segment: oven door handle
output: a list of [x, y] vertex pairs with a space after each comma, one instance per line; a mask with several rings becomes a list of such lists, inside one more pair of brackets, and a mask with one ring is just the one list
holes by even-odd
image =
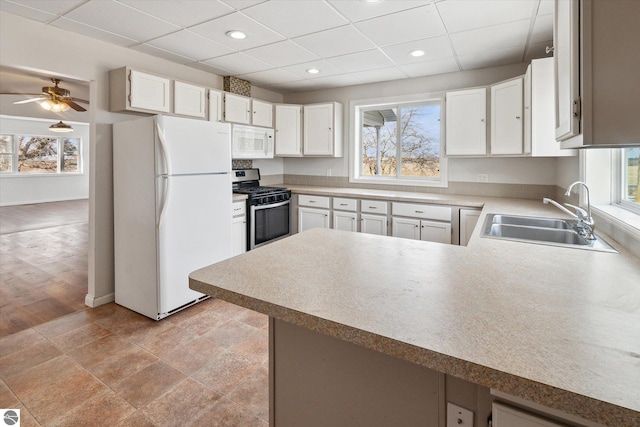
[[289, 200], [278, 203], [273, 204], [269, 204], [254, 206], [250, 207], [254, 210], [260, 210], [274, 208], [280, 207], [290, 203], [290, 200]]

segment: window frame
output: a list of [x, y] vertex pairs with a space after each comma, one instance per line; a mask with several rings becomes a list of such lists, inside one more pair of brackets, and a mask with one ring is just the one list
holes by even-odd
[[624, 187], [626, 183], [625, 174], [626, 162], [626, 157], [624, 153], [625, 148], [621, 148], [619, 149], [614, 149], [612, 157], [613, 163], [612, 172], [613, 174], [612, 181], [614, 188], [612, 192], [613, 198], [612, 202], [621, 208], [640, 215], [640, 205], [638, 204], [627, 201], [625, 196], [626, 188]]
[[[11, 137], [12, 157], [12, 172], [0, 172], [0, 176], [4, 177], [18, 177], [22, 178], [29, 177], [45, 177], [79, 175], [84, 173], [83, 155], [84, 143], [83, 138], [79, 136], [49, 135], [44, 135], [33, 133], [14, 133], [10, 134], [3, 134]], [[56, 140], [57, 149], [56, 172], [19, 172], [20, 163], [19, 158], [19, 142], [21, 137], [44, 137]], [[78, 152], [77, 167], [76, 171], [63, 171], [64, 155], [64, 141], [67, 139], [73, 139], [77, 140]]]
[[[389, 185], [436, 187], [448, 188], [448, 176], [447, 159], [445, 155], [445, 92], [436, 92], [434, 93], [427, 93], [378, 98], [374, 98], [350, 101], [349, 108], [349, 125], [350, 129], [349, 136], [349, 153], [350, 157], [349, 168], [349, 182], [354, 183]], [[440, 175], [439, 179], [399, 176], [397, 172], [395, 176], [374, 176], [361, 174], [362, 150], [361, 140], [362, 116], [362, 111], [380, 107], [413, 106], [439, 102], [440, 106], [440, 142], [439, 157]], [[397, 151], [402, 151], [399, 143]]]

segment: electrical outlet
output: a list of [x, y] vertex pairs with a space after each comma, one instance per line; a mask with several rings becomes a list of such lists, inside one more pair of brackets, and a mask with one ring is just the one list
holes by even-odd
[[447, 402], [447, 410], [446, 427], [474, 427], [473, 421], [474, 415], [473, 411], [467, 409], [454, 404], [450, 402]]
[[488, 174], [477, 174], [476, 177], [477, 182], [484, 182], [484, 183], [488, 182], [489, 178]]

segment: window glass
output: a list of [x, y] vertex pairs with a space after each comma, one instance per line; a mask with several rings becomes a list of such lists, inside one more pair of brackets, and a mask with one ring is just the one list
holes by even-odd
[[49, 137], [37, 136], [18, 136], [18, 173], [56, 173], [58, 170], [58, 139]]
[[622, 180], [623, 184], [621, 200], [625, 202], [638, 204], [640, 207], [640, 147], [634, 148], [627, 148], [623, 150], [623, 168], [622, 172], [623, 176]]
[[63, 150], [60, 170], [63, 172], [79, 172], [80, 138], [63, 138]]
[[359, 108], [359, 120], [360, 126], [358, 146], [361, 158], [358, 178], [380, 179], [388, 182], [390, 178], [397, 179], [429, 181], [441, 181], [441, 155], [440, 121], [441, 99], [408, 104], [368, 106]]
[[12, 135], [0, 135], [0, 173], [9, 173], [13, 172], [13, 142]]

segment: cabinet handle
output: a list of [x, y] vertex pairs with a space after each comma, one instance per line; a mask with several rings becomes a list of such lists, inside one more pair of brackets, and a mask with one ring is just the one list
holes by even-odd
[[376, 209], [378, 208], [374, 206], [370, 206], [367, 208], [372, 209]]
[[415, 210], [415, 213], [420, 213], [421, 214], [425, 212], [423, 211]]
[[309, 203], [316, 203], [316, 201], [314, 200], [309, 200]]
[[340, 206], [347, 206], [347, 204], [345, 203], [340, 203]]
[[518, 119], [522, 118], [519, 116], [514, 117], [517, 119]]

